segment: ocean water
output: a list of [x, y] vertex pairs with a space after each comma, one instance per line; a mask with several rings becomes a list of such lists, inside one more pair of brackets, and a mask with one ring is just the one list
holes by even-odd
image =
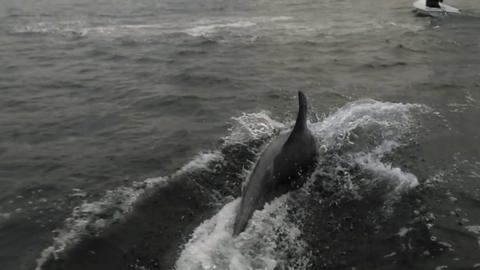
[[[415, 16], [410, 1], [213, 0], [43, 0], [0, 0], [0, 269], [32, 269], [175, 269], [179, 270], [236, 269], [480, 269], [480, 3], [464, 0], [447, 1], [463, 10], [462, 15], [434, 18]], [[319, 155], [316, 168], [303, 188], [283, 195], [256, 212], [244, 233], [232, 238], [233, 223], [243, 184], [263, 146], [280, 131], [290, 129], [297, 113], [296, 91], [304, 90], [310, 104], [309, 127], [316, 138]]]

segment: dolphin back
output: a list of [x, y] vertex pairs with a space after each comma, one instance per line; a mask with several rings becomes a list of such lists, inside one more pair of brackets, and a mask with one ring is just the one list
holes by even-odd
[[237, 235], [244, 230], [254, 211], [263, 208], [264, 204], [289, 191], [300, 187], [305, 181], [315, 164], [316, 154], [315, 140], [307, 126], [307, 101], [305, 95], [300, 91], [298, 92], [299, 108], [296, 123], [290, 134], [281, 134], [272, 140], [259, 157], [243, 191], [242, 197], [235, 220], [233, 234]]

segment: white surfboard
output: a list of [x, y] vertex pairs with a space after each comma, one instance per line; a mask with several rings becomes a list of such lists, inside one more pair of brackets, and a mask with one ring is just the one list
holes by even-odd
[[416, 12], [423, 15], [435, 17], [442, 16], [446, 15], [450, 13], [459, 14], [460, 10], [454, 7], [441, 3], [439, 3], [440, 8], [436, 8], [428, 7], [426, 5], [426, 0], [419, 0], [413, 3]]

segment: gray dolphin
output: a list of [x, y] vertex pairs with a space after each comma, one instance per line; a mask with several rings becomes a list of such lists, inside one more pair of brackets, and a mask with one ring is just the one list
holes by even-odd
[[258, 159], [246, 185], [243, 190], [242, 197], [235, 221], [233, 234], [237, 235], [242, 232], [245, 228], [254, 211], [263, 208], [264, 204], [289, 191], [300, 187], [314, 167], [317, 154], [315, 140], [307, 126], [307, 101], [305, 95], [300, 91], [298, 92], [299, 104], [299, 109], [295, 125], [290, 133], [286, 132], [273, 139], [265, 148]]

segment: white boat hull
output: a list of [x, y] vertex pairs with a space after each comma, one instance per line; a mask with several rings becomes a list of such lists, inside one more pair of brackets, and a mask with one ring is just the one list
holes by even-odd
[[435, 17], [442, 16], [449, 14], [459, 14], [460, 10], [454, 7], [441, 3], [439, 3], [440, 7], [441, 8], [437, 8], [427, 7], [426, 4], [426, 0], [419, 0], [413, 3], [413, 7], [414, 7], [416, 12], [423, 15]]

